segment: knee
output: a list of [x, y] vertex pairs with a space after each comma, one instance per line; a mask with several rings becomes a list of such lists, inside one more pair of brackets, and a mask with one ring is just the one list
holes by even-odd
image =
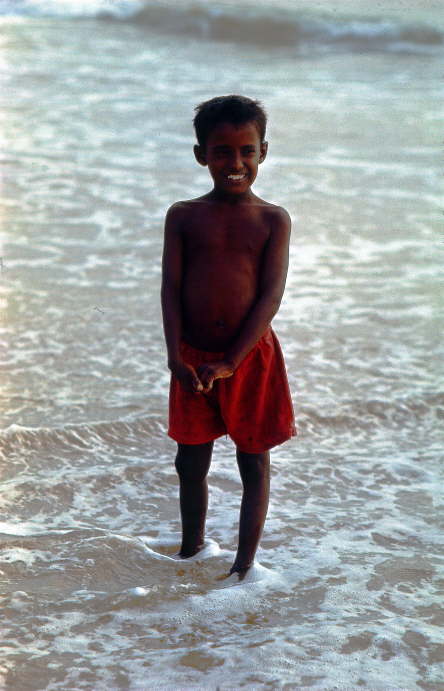
[[206, 478], [208, 471], [208, 463], [202, 461], [198, 454], [194, 453], [190, 450], [179, 449], [175, 461], [175, 467], [179, 477], [182, 482], [191, 483], [197, 483], [201, 482]]
[[269, 452], [265, 452], [258, 454], [251, 454], [238, 450], [237, 451], [237, 459], [242, 481], [250, 483], [268, 481], [270, 472], [269, 461]]

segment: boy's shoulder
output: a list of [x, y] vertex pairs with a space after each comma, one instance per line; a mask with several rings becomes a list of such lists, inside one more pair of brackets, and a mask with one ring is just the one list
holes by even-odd
[[[282, 223], [285, 225], [291, 225], [291, 220], [290, 216], [285, 208], [262, 199], [258, 197], [256, 197], [242, 208], [248, 207], [263, 214], [267, 218], [276, 222]], [[186, 200], [181, 200], [174, 203], [170, 206], [167, 212], [167, 216], [177, 218], [183, 218], [194, 212], [198, 212], [202, 206], [209, 206], [216, 205], [214, 201], [210, 199], [208, 195]]]
[[287, 210], [283, 207], [258, 198], [258, 202], [261, 207], [264, 221], [268, 224], [271, 230], [279, 228], [284, 234], [289, 234], [291, 229], [291, 218]]
[[195, 210], [198, 203], [203, 201], [203, 198], [195, 198], [197, 199], [181, 200], [177, 201], [172, 204], [168, 209], [166, 214], [167, 220], [178, 220], [182, 219], [188, 215], [194, 210]]
[[283, 222], [291, 223], [291, 219], [289, 214], [285, 208], [281, 206], [262, 200], [260, 200], [264, 205], [264, 211], [274, 218], [278, 219]]
[[167, 213], [168, 214], [180, 214], [180, 213], [185, 211], [190, 208], [192, 202], [196, 201], [192, 199], [190, 200], [180, 200], [175, 202], [168, 208]]

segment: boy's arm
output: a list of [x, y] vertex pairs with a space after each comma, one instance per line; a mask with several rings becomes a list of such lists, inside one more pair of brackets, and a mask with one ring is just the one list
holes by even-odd
[[168, 367], [172, 361], [180, 359], [180, 353], [179, 349], [182, 331], [182, 324], [180, 294], [182, 278], [182, 241], [180, 232], [182, 219], [180, 206], [176, 204], [168, 210], [165, 220], [164, 243], [162, 262], [162, 274], [161, 299], [164, 331], [168, 357]]
[[267, 329], [279, 308], [284, 291], [288, 268], [289, 254], [289, 243], [291, 228], [291, 219], [285, 209], [279, 208], [272, 216], [272, 229], [262, 259], [259, 295], [258, 299], [248, 316], [237, 339], [226, 353], [225, 357], [236, 369], [245, 357], [251, 350]]
[[225, 354], [224, 360], [219, 363], [212, 363], [198, 368], [198, 374], [206, 390], [211, 387], [212, 380], [231, 375], [265, 332], [279, 308], [284, 291], [288, 267], [290, 233], [291, 229], [291, 220], [288, 214], [283, 208], [279, 208], [272, 216], [272, 229], [262, 259], [259, 294], [258, 299], [248, 315], [238, 337]]
[[182, 282], [182, 260], [183, 254], [181, 230], [184, 212], [183, 205], [176, 203], [168, 210], [165, 221], [164, 247], [162, 261], [162, 277], [161, 298], [164, 332], [168, 356], [168, 366], [172, 372], [179, 379], [186, 389], [196, 391], [202, 390], [202, 385], [193, 367], [183, 361], [180, 352], [180, 347], [182, 332], [181, 288]]

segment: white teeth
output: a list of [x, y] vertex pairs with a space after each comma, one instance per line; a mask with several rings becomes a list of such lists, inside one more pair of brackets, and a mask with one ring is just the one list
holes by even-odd
[[240, 180], [244, 178], [246, 176], [244, 175], [227, 175], [228, 179], [235, 180]]

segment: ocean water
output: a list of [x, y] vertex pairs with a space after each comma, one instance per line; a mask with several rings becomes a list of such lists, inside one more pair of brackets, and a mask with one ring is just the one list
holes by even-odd
[[[9, 690], [284, 689], [403, 691], [444, 689], [443, 415], [442, 154], [444, 11], [439, 2], [270, 2], [159, 3], [64, 0], [0, 2], [0, 97], [2, 188], [0, 244], [1, 360], [0, 421], [0, 577], [1, 593], [0, 688]], [[171, 202], [203, 194], [211, 187], [207, 171], [194, 163], [192, 121], [194, 105], [215, 95], [237, 92], [262, 100], [269, 114], [269, 154], [255, 184], [255, 193], [287, 208], [293, 219], [290, 266], [285, 297], [273, 324], [284, 349], [300, 435], [272, 452], [271, 506], [256, 564], [244, 582], [218, 579], [231, 565], [235, 550], [241, 489], [231, 440], [217, 440], [211, 472], [207, 546], [199, 558], [185, 562], [173, 559], [181, 540], [173, 443], [166, 435], [168, 381], [159, 302], [163, 215]]]

